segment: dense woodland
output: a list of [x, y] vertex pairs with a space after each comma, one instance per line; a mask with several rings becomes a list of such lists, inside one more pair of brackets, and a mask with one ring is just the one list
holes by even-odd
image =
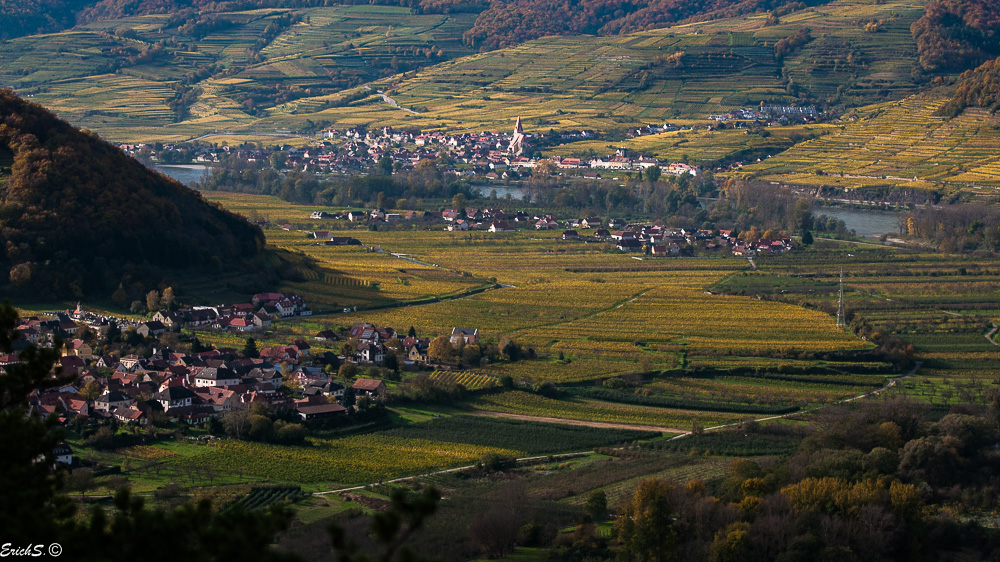
[[987, 60], [1000, 54], [1000, 41], [997, 36], [1000, 31], [1000, 0], [935, 0], [928, 4], [922, 17], [911, 25], [911, 30], [918, 47], [920, 65], [929, 72], [948, 73], [960, 71], [982, 64]]
[[922, 208], [909, 214], [906, 220], [906, 234], [915, 238], [925, 240], [932, 243], [944, 253], [972, 251], [1000, 252], [1000, 210], [995, 207], [983, 205], [955, 205], [936, 208]]
[[92, 4], [94, 0], [0, 0], [0, 40], [38, 33], [57, 31], [72, 26], [75, 22], [75, 13], [86, 6]]
[[950, 116], [956, 116], [967, 107], [981, 107], [994, 112], [1000, 109], [1000, 57], [987, 62], [975, 69], [963, 73], [958, 82], [956, 91], [951, 100], [941, 108], [940, 113]]
[[36, 297], [67, 296], [76, 297], [97, 292], [108, 295], [128, 276], [162, 278], [163, 270], [197, 267], [221, 272], [224, 267], [240, 270], [242, 261], [255, 256], [264, 248], [263, 232], [240, 217], [202, 200], [199, 194], [170, 179], [148, 169], [113, 146], [56, 118], [41, 106], [26, 102], [8, 90], [0, 90], [0, 161], [4, 152], [10, 160], [9, 172], [0, 176], [0, 268], [10, 271], [9, 279], [0, 280], [4, 292], [18, 292]]

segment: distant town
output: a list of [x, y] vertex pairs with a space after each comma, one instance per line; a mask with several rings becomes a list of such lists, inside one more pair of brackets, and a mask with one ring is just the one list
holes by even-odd
[[[510, 150], [512, 135], [495, 132], [450, 134], [439, 132], [397, 131], [387, 127], [373, 130], [355, 129], [326, 131], [320, 144], [313, 147], [284, 147], [280, 150], [223, 146], [219, 147], [202, 146], [189, 148], [181, 145], [166, 144], [159, 147], [159, 153], [185, 151], [183, 159], [172, 163], [217, 164], [227, 157], [241, 159], [251, 163], [272, 164], [272, 155], [280, 152], [282, 168], [322, 173], [352, 174], [367, 173], [385, 157], [391, 163], [393, 171], [413, 169], [425, 160], [437, 161], [446, 160], [445, 170], [471, 179], [500, 180], [511, 178], [511, 172], [523, 173], [549, 161], [555, 171], [579, 171], [576, 176], [586, 179], [602, 179], [601, 171], [642, 171], [658, 165], [662, 173], [678, 176], [685, 174], [698, 175], [701, 169], [681, 162], [669, 163], [641, 155], [633, 155], [623, 148], [610, 155], [586, 159], [566, 157], [541, 158], [524, 156], [522, 150]], [[124, 152], [136, 157], [152, 153], [156, 147], [145, 144], [118, 144]], [[594, 138], [591, 130], [560, 134], [563, 139], [571, 140]], [[644, 129], [650, 131], [677, 130], [668, 126]]]

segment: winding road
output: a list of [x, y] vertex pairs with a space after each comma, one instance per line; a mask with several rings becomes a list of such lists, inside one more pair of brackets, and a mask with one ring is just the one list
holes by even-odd
[[[402, 106], [397, 102], [386, 94], [381, 90], [375, 90], [375, 92], [381, 96], [384, 102], [393, 107], [397, 109], [403, 110], [415, 115], [419, 115], [419, 112], [413, 110]], [[364, 87], [369, 90], [372, 90], [371, 86], [365, 83]]]

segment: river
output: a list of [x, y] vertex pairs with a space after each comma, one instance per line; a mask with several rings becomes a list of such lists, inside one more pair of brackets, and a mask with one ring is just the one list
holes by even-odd
[[813, 210], [814, 216], [827, 215], [844, 221], [848, 230], [854, 230], [858, 236], [868, 238], [877, 238], [883, 234], [893, 235], [899, 232], [898, 220], [901, 214], [897, 212], [853, 209], [818, 207]]
[[158, 164], [154, 166], [156, 170], [186, 185], [199, 181], [207, 175], [210, 168], [204, 165], [164, 165]]

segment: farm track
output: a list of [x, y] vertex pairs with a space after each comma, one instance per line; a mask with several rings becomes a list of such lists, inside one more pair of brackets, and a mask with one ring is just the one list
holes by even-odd
[[[469, 415], [488, 417], [498, 417], [545, 423], [552, 423], [590, 427], [657, 431], [665, 433], [684, 432], [668, 440], [672, 441], [690, 436], [692, 432], [673, 428], [584, 421], [491, 412], [477, 412]], [[847, 403], [877, 395], [891, 387], [895, 386], [897, 382], [913, 376], [920, 368], [923, 362], [917, 362], [911, 371], [900, 377], [894, 378], [878, 389], [859, 395], [821, 406], [788, 414], [758, 418], [753, 421], [760, 422], [786, 418], [818, 410], [826, 406]], [[463, 466], [361, 485], [312, 493], [315, 497], [362, 489], [374, 485], [403, 482], [436, 475], [458, 472], [475, 468], [475, 465]], [[565, 458], [595, 454], [595, 450], [579, 452], [518, 458], [517, 462], [555, 458]], [[737, 422], [705, 428], [705, 432], [737, 426]]]
[[608, 429], [617, 429], [643, 431], [652, 431], [664, 433], [686, 433], [688, 430], [660, 426], [627, 424], [623, 423], [603, 422], [560, 418], [484, 411], [478, 411], [468, 415], [480, 417], [494, 417], [534, 422], [577, 426]]
[[[352, 309], [351, 313], [372, 310], [388, 310], [396, 308], [401, 308], [434, 304], [445, 301], [462, 299], [484, 293], [488, 291], [506, 288], [505, 286], [496, 286], [492, 284], [486, 286], [474, 287], [460, 294], [444, 295], [422, 298], [415, 301], [402, 301], [374, 307]], [[285, 321], [291, 321], [344, 314], [339, 311], [331, 311], [329, 312], [315, 313], [308, 316], [298, 316]]]
[[[816, 411], [827, 406], [843, 404], [874, 396], [896, 385], [898, 381], [906, 379], [912, 376], [919, 370], [923, 363], [921, 362], [916, 362], [915, 366], [905, 375], [891, 379], [883, 386], [863, 394], [807, 409], [801, 410], [787, 414], [772, 416], [761, 418], [754, 418], [753, 421], [757, 422], [761, 422], [787, 418]], [[743, 422], [737, 422], [704, 428], [704, 431], [712, 431], [736, 426]], [[687, 432], [672, 438], [670, 440], [680, 439], [692, 435], [692, 432]]]
[[[410, 113], [415, 115], [419, 115], [418, 112], [408, 108], [402, 106], [397, 102], [386, 94], [381, 90], [374, 90], [378, 94], [382, 97], [383, 101], [395, 109], [399, 109]], [[369, 91], [373, 90], [372, 87], [366, 83], [364, 86]]]
[[[313, 492], [313, 496], [321, 496], [343, 492], [365, 489], [369, 486], [410, 481], [416, 479], [443, 474], [458, 472], [475, 468], [475, 464], [466, 466], [442, 470], [411, 476], [351, 487], [325, 491]], [[553, 458], [568, 458], [593, 454], [597, 451], [590, 450], [580, 452], [548, 455], [544, 455], [518, 458], [515, 462], [523, 462]]]
[[[535, 330], [539, 328], [543, 328], [562, 325], [567, 323], [574, 322], [591, 318], [600, 314], [613, 311], [633, 302], [661, 285], [657, 285], [645, 289], [627, 297], [623, 300], [619, 301], [608, 307], [590, 312], [581, 316], [566, 320], [561, 319], [557, 321], [526, 327], [525, 330]], [[514, 335], [517, 337], [523, 336], [527, 332], [523, 331]]]
[[988, 332], [984, 336], [989, 343], [995, 346], [1000, 346], [993, 338], [994, 334], [999, 330], [997, 324], [993, 323], [992, 325], [992, 329]]

